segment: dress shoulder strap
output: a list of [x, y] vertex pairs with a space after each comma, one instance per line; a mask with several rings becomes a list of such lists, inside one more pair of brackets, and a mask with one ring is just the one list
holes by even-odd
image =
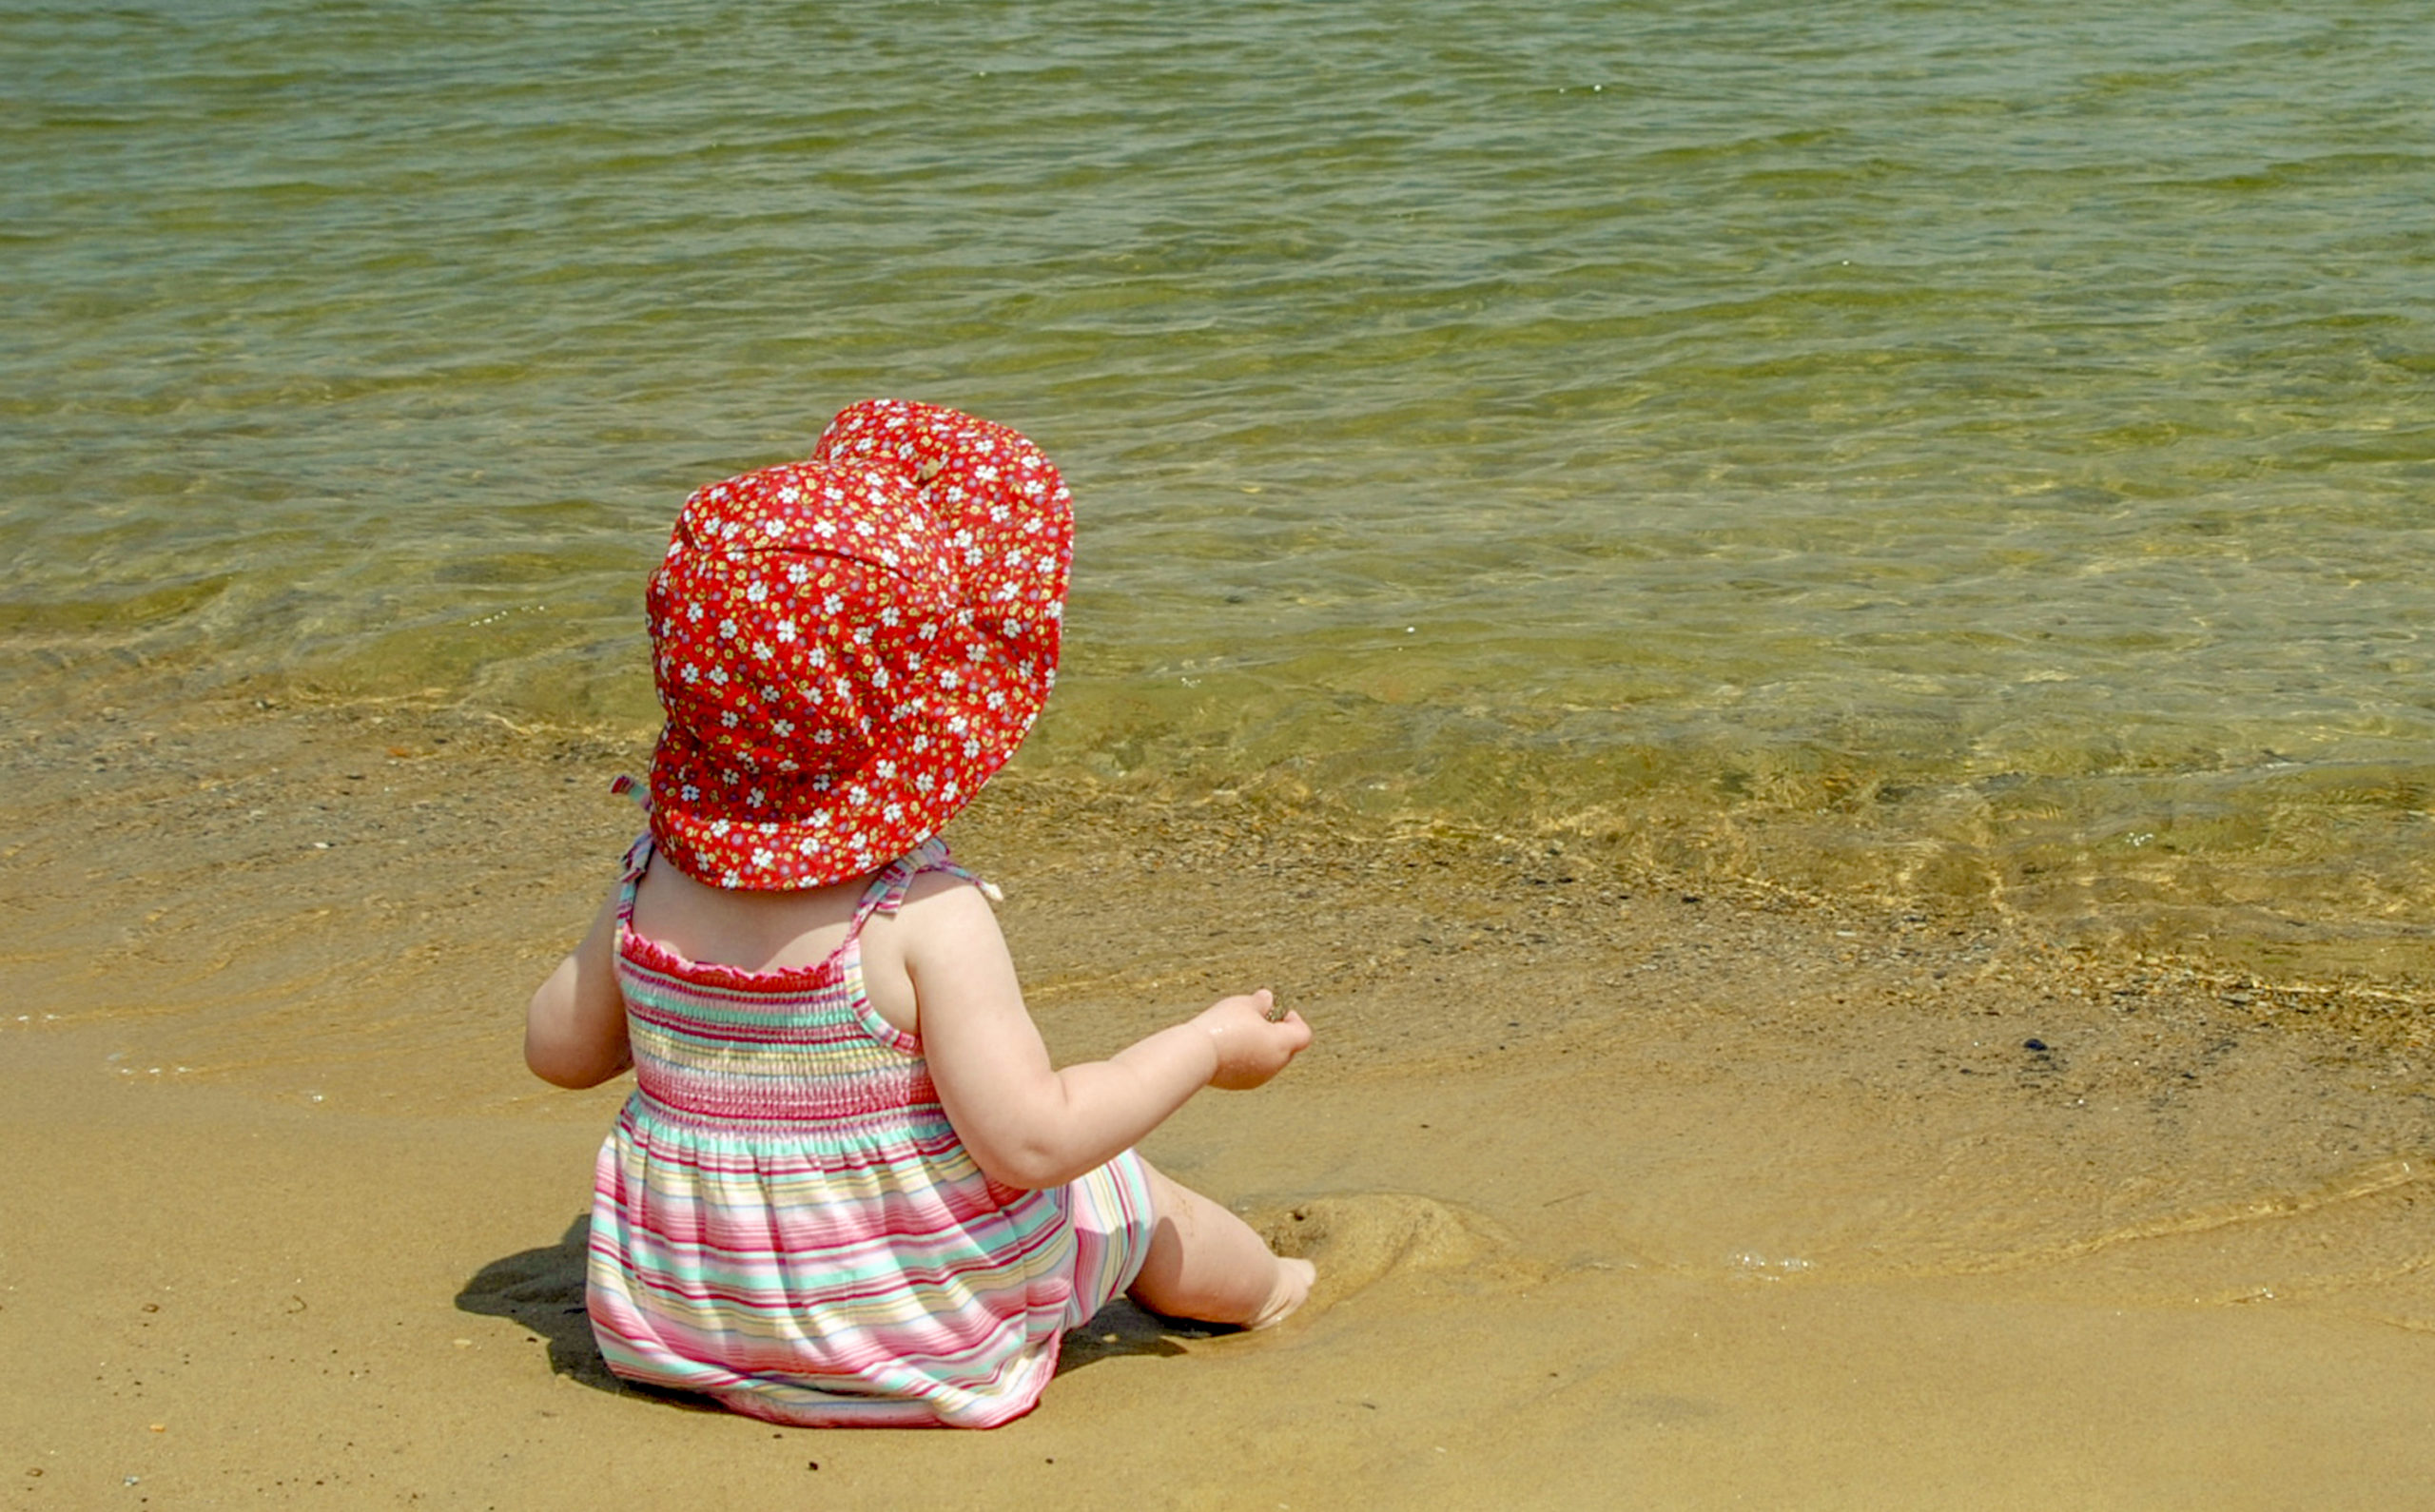
[[915, 879], [926, 872], [945, 872], [970, 882], [993, 901], [1002, 901], [1002, 892], [955, 862], [943, 839], [932, 837], [876, 875], [858, 904], [847, 937], [847, 943], [856, 940], [872, 915], [894, 915], [901, 907]]
[[[648, 827], [624, 855], [617, 911], [619, 921], [630, 925], [635, 905], [638, 883], [647, 869], [654, 848], [653, 836]], [[613, 794], [631, 797], [648, 817], [651, 809], [647, 786], [630, 775], [621, 773], [611, 782], [610, 790]]]
[[647, 830], [626, 852], [623, 860], [616, 916], [621, 922], [631, 925], [639, 881], [647, 869], [654, 848], [653, 837]]

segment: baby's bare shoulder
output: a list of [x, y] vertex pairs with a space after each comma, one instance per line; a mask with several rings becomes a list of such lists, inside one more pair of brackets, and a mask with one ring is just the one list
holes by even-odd
[[991, 903], [976, 882], [960, 874], [929, 870], [912, 880], [896, 918], [897, 931], [909, 954], [974, 947], [1003, 949], [1003, 939]]
[[926, 873], [914, 881], [896, 913], [875, 921], [865, 931], [864, 974], [873, 1002], [889, 1020], [911, 1031], [931, 1009], [950, 1010], [975, 996], [993, 998], [1016, 993], [1012, 961], [989, 903], [973, 883], [953, 874]]

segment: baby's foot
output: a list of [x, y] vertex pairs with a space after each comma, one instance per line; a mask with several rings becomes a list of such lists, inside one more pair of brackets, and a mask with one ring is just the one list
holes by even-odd
[[1276, 1326], [1298, 1308], [1308, 1299], [1317, 1272], [1312, 1261], [1298, 1258], [1278, 1258], [1276, 1262], [1276, 1275], [1271, 1293], [1262, 1307], [1243, 1327], [1246, 1330], [1258, 1330]]

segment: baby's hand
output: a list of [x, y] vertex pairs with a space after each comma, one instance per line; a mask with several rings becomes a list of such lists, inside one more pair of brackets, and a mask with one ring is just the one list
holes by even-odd
[[1312, 1040], [1312, 1030], [1296, 1013], [1276, 1010], [1272, 993], [1264, 988], [1254, 993], [1223, 998], [1198, 1017], [1194, 1022], [1210, 1035], [1217, 1048], [1218, 1066], [1210, 1083], [1224, 1090], [1246, 1090], [1259, 1086], [1278, 1073]]

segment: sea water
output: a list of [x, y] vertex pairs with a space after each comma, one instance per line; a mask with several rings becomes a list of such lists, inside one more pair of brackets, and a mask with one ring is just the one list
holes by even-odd
[[876, 393], [951, 402], [1027, 431], [1067, 472], [1081, 521], [1065, 675], [1023, 769], [1185, 796], [1264, 791], [1379, 823], [1652, 847], [1802, 886], [1973, 895], [2070, 925], [2358, 947], [2386, 970], [2424, 970], [2434, 921], [2435, 28], [2416, 6], [2243, 2], [1490, 4], [1482, 0], [519, 4], [389, 0], [0, 0], [0, 685], [12, 702], [106, 700], [117, 686], [463, 704], [529, 724], [649, 728], [639, 591], [681, 495], [702, 481], [804, 453], [830, 412]]

